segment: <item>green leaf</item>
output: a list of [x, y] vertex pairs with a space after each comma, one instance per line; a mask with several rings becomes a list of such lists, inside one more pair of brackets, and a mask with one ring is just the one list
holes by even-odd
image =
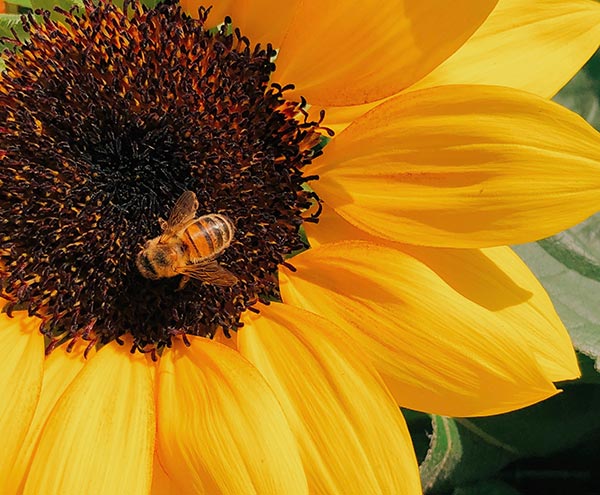
[[449, 418], [437, 416], [432, 416], [433, 434], [429, 451], [420, 468], [424, 492], [429, 493], [445, 492], [457, 487], [472, 484], [493, 476], [509, 463], [522, 458], [542, 457], [574, 447], [582, 443], [593, 433], [600, 429], [600, 386], [582, 384], [566, 387], [564, 392], [540, 404], [508, 414], [483, 418]]
[[598, 89], [598, 78], [589, 73], [593, 65], [589, 64], [582, 70], [555, 96], [554, 100], [566, 107], [574, 111], [580, 115], [596, 128], [600, 128], [600, 101]]
[[15, 5], [21, 7], [28, 8], [32, 8], [32, 5], [31, 0], [9, 0], [5, 2], [8, 4]]
[[510, 446], [503, 444], [501, 440], [479, 429], [474, 420], [432, 416], [433, 433], [429, 452], [420, 467], [423, 489], [425, 493], [434, 493], [448, 491], [454, 487], [484, 479], [495, 473], [507, 464], [519, 457], [519, 453]]
[[0, 14], [0, 36], [7, 37], [12, 37], [11, 28], [18, 29], [21, 23], [21, 14]]
[[458, 488], [453, 491], [451, 495], [521, 495], [521, 492], [520, 492], [508, 484], [498, 480], [489, 480], [483, 482]]
[[452, 486], [452, 481], [453, 473], [457, 472], [460, 466], [463, 455], [461, 438], [458, 430], [458, 426], [455, 420], [447, 417], [432, 415], [432, 422], [433, 432], [432, 434], [430, 448], [426, 457], [420, 467], [422, 486], [424, 493], [428, 493], [438, 491]]
[[149, 9], [153, 9], [160, 1], [161, 0], [142, 0], [142, 4], [149, 8]]
[[[16, 32], [20, 39], [25, 38], [25, 34], [22, 28], [21, 21], [21, 14], [0, 14], [0, 37], [13, 38], [12, 29]], [[6, 48], [10, 45], [8, 42], [0, 42], [0, 49]], [[4, 70], [5, 65], [3, 59], [1, 59], [0, 70]]]
[[414, 450], [418, 461], [420, 463], [424, 460], [429, 450], [431, 435], [431, 425], [432, 423], [430, 415], [425, 413], [402, 408], [402, 411], [410, 432]]
[[564, 233], [538, 243], [516, 246], [515, 250], [534, 272], [551, 297], [558, 313], [568, 330], [577, 350], [596, 360], [596, 368], [600, 368], [600, 241], [598, 234], [600, 227], [600, 215], [596, 215], [587, 221]]
[[583, 353], [577, 352], [577, 356], [580, 369], [582, 374], [578, 382], [581, 383], [587, 383], [596, 384], [600, 385], [600, 374], [596, 368], [596, 361], [592, 358], [587, 356]]
[[[54, 7], [60, 7], [65, 10], [69, 10], [71, 7], [76, 6], [81, 7], [83, 4], [82, 0], [31, 0], [31, 5], [34, 10], [39, 9], [46, 10], [54, 14]], [[54, 15], [51, 17], [55, 17]]]
[[596, 216], [564, 232], [560, 233], [553, 237], [538, 241], [538, 244], [552, 256], [570, 269], [575, 271], [584, 276], [600, 282], [600, 233], [598, 229], [600, 226], [600, 216]]

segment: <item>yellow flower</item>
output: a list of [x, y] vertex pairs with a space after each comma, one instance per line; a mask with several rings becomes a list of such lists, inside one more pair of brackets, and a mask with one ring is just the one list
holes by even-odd
[[[597, 48], [600, 37], [600, 5], [592, 1], [435, 1], [287, 2], [230, 0], [199, 12], [208, 28], [230, 19], [211, 36], [167, 5], [143, 14], [134, 4], [128, 19], [106, 2], [87, 7], [88, 19], [68, 16], [70, 28], [49, 21], [28, 25], [35, 45], [19, 45], [0, 81], [0, 182], [0, 270], [8, 314], [0, 314], [0, 431], [6, 440], [0, 454], [2, 493], [167, 494], [420, 493], [418, 471], [407, 429], [397, 405], [448, 415], [492, 414], [523, 407], [557, 393], [552, 382], [578, 377], [577, 363], [566, 332], [540, 284], [506, 244], [534, 240], [565, 228], [596, 212], [600, 185], [600, 143], [597, 133], [575, 115], [544, 99], [555, 93]], [[178, 279], [144, 280], [135, 268], [136, 247], [158, 232], [158, 218], [183, 189], [194, 189], [203, 207], [227, 213], [236, 221], [236, 240], [219, 258], [240, 280], [233, 288], [191, 282], [178, 292]], [[299, 225], [304, 224], [311, 248], [284, 262], [300, 246]], [[325, 125], [340, 131], [320, 154]], [[311, 118], [326, 108], [324, 123]], [[267, 90], [268, 77], [280, 86]]]

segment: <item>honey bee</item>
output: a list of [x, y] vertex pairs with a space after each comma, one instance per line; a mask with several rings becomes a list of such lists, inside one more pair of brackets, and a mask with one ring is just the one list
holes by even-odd
[[191, 191], [185, 191], [179, 198], [171, 211], [167, 221], [158, 219], [163, 232], [161, 235], [147, 241], [137, 256], [136, 265], [142, 276], [152, 280], [183, 275], [178, 290], [182, 289], [191, 278], [200, 280], [206, 283], [221, 286], [232, 286], [238, 282], [238, 278], [215, 260], [232, 242], [235, 230], [232, 220], [222, 214], [209, 214], [198, 217], [195, 216], [199, 205], [196, 195]]

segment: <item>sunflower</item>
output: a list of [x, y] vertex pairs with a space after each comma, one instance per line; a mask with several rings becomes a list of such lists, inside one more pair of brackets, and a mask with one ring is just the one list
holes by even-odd
[[[0, 80], [0, 273], [4, 303], [0, 349], [0, 430], [7, 441], [0, 454], [2, 493], [258, 493], [420, 493], [418, 468], [399, 405], [444, 415], [488, 415], [523, 407], [556, 394], [553, 382], [578, 377], [579, 371], [569, 338], [538, 281], [506, 245], [547, 236], [580, 221], [597, 210], [600, 184], [600, 142], [598, 134], [577, 116], [547, 100], [581, 67], [600, 41], [600, 5], [591, 1], [493, 1], [277, 2], [271, 0], [214, 2], [212, 9], [169, 2], [151, 8], [102, 0], [68, 12], [62, 10], [23, 20], [29, 40], [13, 39]], [[161, 235], [164, 220], [187, 190], [195, 194], [194, 213], [226, 216], [236, 231], [212, 267], [233, 274], [236, 283], [144, 277], [135, 262], [146, 241]], [[225, 243], [216, 233], [206, 243]]]

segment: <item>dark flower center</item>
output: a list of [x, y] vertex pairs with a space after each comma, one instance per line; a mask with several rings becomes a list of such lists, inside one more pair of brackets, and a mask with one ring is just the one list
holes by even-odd
[[[63, 342], [81, 338], [100, 345], [130, 332], [139, 351], [169, 346], [175, 334], [211, 336], [221, 327], [226, 334], [238, 327], [240, 314], [259, 300], [278, 299], [277, 268], [292, 252], [306, 248], [299, 231], [303, 221], [315, 221], [318, 213], [307, 213], [319, 201], [305, 184], [314, 177], [304, 177], [301, 169], [320, 153], [322, 130], [318, 122], [308, 121], [303, 102], [286, 101], [284, 88], [269, 83], [276, 53], [272, 46], [252, 48], [248, 40], [233, 29], [228, 18], [219, 30], [204, 29], [207, 12], [201, 8], [198, 20], [183, 14], [179, 5], [163, 3], [151, 10], [134, 3], [122, 10], [107, 0], [94, 4], [86, 2], [82, 12], [57, 11], [65, 20], [55, 22], [46, 11], [41, 22], [30, 16], [23, 22], [29, 41], [11, 40], [15, 47], [4, 54], [6, 69], [0, 77], [0, 272], [7, 313], [21, 307], [42, 319], [41, 330], [49, 339], [49, 349]], [[161, 234], [159, 218], [165, 218], [183, 191], [194, 191], [198, 201], [197, 215], [222, 214], [236, 226], [234, 239], [218, 258], [218, 263], [238, 278], [236, 285], [222, 286], [193, 280], [178, 291], [180, 276], [151, 280], [143, 277], [136, 267], [136, 256], [145, 242]]]

